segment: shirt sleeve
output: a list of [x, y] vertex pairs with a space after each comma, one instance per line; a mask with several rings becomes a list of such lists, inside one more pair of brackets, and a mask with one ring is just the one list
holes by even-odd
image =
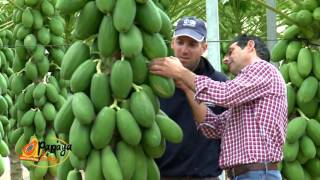
[[270, 68], [263, 67], [256, 67], [258, 68], [248, 70], [238, 75], [234, 80], [230, 80], [225, 82], [221, 82], [215, 81], [207, 77], [203, 76], [196, 76], [195, 81], [195, 91], [196, 89], [195, 99], [206, 104], [212, 104], [230, 108], [234, 107], [261, 97], [266, 95], [270, 89], [272, 84], [272, 77]]
[[201, 123], [197, 123], [197, 127], [206, 137], [211, 138], [217, 138], [215, 139], [221, 138], [222, 133], [225, 127], [226, 121], [229, 117], [230, 113], [229, 110], [224, 111], [222, 114], [217, 115], [213, 113], [210, 109], [211, 108], [207, 108], [207, 112], [205, 118], [205, 120]]

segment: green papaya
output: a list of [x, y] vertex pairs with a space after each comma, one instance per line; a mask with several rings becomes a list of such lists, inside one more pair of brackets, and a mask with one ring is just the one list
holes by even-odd
[[112, 180], [116, 180], [123, 179], [123, 175], [122, 175], [120, 166], [118, 161], [110, 146], [106, 146], [102, 151], [101, 154], [102, 160], [101, 158], [101, 163], [103, 175], [105, 179]]
[[70, 162], [73, 168], [74, 167], [75, 169], [79, 169], [80, 171], [80, 169], [85, 170], [86, 164], [87, 159], [80, 159], [75, 155], [71, 152], [70, 151], [69, 158]]
[[49, 17], [54, 15], [55, 11], [55, 9], [53, 5], [47, 0], [43, 0], [41, 3], [41, 11], [43, 15], [48, 16], [49, 16]]
[[279, 69], [280, 72], [282, 76], [286, 83], [288, 83], [290, 79], [289, 74], [289, 64], [282, 64]]
[[112, 16], [108, 15], [105, 15], [103, 18], [99, 28], [98, 35], [98, 47], [100, 54], [104, 57], [109, 57], [118, 49], [119, 43], [119, 34], [117, 30], [115, 29]]
[[139, 25], [147, 32], [151, 34], [160, 32], [162, 25], [162, 21], [160, 13], [158, 10], [157, 6], [155, 5], [153, 1], [148, 1], [144, 4], [139, 4], [137, 7], [136, 20]]
[[301, 137], [299, 141], [299, 147], [301, 152], [306, 158], [311, 159], [315, 157], [316, 155], [316, 147], [311, 138], [305, 135]]
[[73, 73], [79, 65], [90, 57], [90, 50], [88, 46], [89, 45], [87, 45], [81, 41], [76, 41], [70, 46], [62, 60], [61, 69], [60, 74], [61, 72], [61, 77], [68, 80], [70, 79]]
[[78, 11], [79, 10], [86, 4], [87, 0], [71, 0], [67, 1], [63, 0], [57, 0], [56, 4], [56, 8], [63, 14], [72, 14]]
[[147, 158], [141, 146], [136, 146], [135, 149], [135, 158], [136, 156], [135, 163], [135, 168], [134, 173], [132, 179], [133, 180], [147, 180], [147, 162]]
[[88, 158], [86, 167], [85, 172], [85, 179], [103, 180], [104, 180], [103, 174], [102, 171], [101, 161], [102, 159], [100, 151], [95, 150], [91, 150], [91, 151]]
[[34, 21], [31, 9], [30, 7], [29, 7], [25, 9], [22, 14], [22, 24], [27, 28], [31, 28], [32, 26]]
[[116, 150], [116, 156], [118, 160], [121, 171], [124, 179], [127, 180], [128, 178], [128, 180], [132, 178], [135, 168], [136, 157], [135, 152], [133, 147], [122, 141], [120, 141], [117, 143]]
[[69, 132], [69, 130], [73, 122], [74, 117], [72, 109], [72, 101], [73, 97], [71, 96], [66, 100], [68, 101], [64, 102], [62, 106], [59, 110], [54, 121], [54, 128], [56, 132], [60, 133], [64, 133]]
[[142, 55], [143, 54], [138, 54], [138, 55], [130, 59], [129, 61], [132, 68], [133, 76], [133, 82], [138, 85], [144, 83], [146, 81], [148, 73], [148, 69], [147, 62], [148, 62], [147, 58]]
[[[317, 120], [313, 119], [310, 119], [307, 123], [307, 127], [306, 131], [308, 136], [310, 137], [315, 145], [318, 146], [320, 145], [320, 132], [318, 130], [319, 126], [320, 128], [320, 124]], [[304, 148], [308, 148], [310, 147], [306, 147]]]
[[112, 100], [110, 89], [110, 84], [109, 86], [110, 79], [109, 75], [101, 73], [98, 73], [94, 74], [91, 81], [90, 92], [90, 98], [96, 110], [99, 111], [105, 106], [107, 106], [111, 104], [111, 100]]
[[142, 137], [140, 128], [137, 123], [136, 121], [129, 111], [125, 109], [121, 109], [117, 111], [116, 116], [116, 122], [118, 130], [123, 140], [127, 143], [131, 145], [136, 145], [140, 143]]
[[132, 25], [127, 32], [121, 32], [119, 36], [119, 41], [121, 52], [126, 57], [132, 57], [137, 55], [140, 53], [141, 53], [143, 45], [142, 35], [138, 27], [134, 25]]
[[303, 48], [301, 49], [300, 50], [297, 59], [297, 66], [299, 74], [304, 78], [308, 76], [312, 70], [312, 56], [311, 52], [309, 48]]
[[81, 159], [85, 159], [89, 154], [91, 151], [90, 132], [90, 127], [86, 125], [82, 125], [77, 119], [75, 119], [70, 129], [69, 138], [69, 143], [72, 144], [72, 153], [73, 153], [78, 157]]
[[98, 114], [91, 128], [90, 137], [91, 142], [94, 148], [97, 149], [101, 149], [108, 145], [110, 142], [113, 136], [116, 125], [116, 113], [113, 109], [108, 107], [104, 107]]
[[149, 84], [156, 95], [162, 98], [168, 98], [172, 97], [175, 91], [175, 85], [173, 79], [157, 75], [151, 74], [149, 74], [148, 77]]
[[115, 2], [117, 1], [113, 0], [95, 0], [97, 7], [100, 11], [106, 14], [112, 12], [115, 5]]
[[132, 69], [129, 62], [123, 59], [124, 60], [117, 60], [113, 65], [111, 70], [110, 83], [113, 96], [118, 99], [126, 99], [130, 92], [132, 87], [133, 78]]
[[150, 60], [161, 57], [166, 57], [168, 53], [167, 47], [165, 42], [162, 36], [158, 33], [151, 34], [144, 32], [142, 32], [143, 42], [143, 52], [146, 57]]
[[150, 128], [144, 129], [142, 136], [142, 143], [152, 147], [156, 147], [160, 145], [161, 141], [161, 134], [160, 129], [156, 122], [154, 122]]
[[311, 12], [307, 10], [303, 9], [304, 10], [300, 10], [298, 13], [297, 11], [296, 18], [297, 23], [301, 25], [301, 26], [305, 26], [311, 24], [313, 16]]
[[283, 38], [286, 40], [290, 40], [295, 38], [300, 32], [301, 31], [299, 27], [296, 25], [294, 24], [290, 26], [285, 30], [283, 34]]
[[303, 82], [300, 87], [297, 93], [297, 97], [299, 102], [305, 103], [310, 102], [316, 95], [318, 91], [318, 80], [314, 77], [312, 76], [308, 76]]
[[158, 8], [159, 13], [160, 13], [162, 24], [160, 31], [160, 35], [161, 33], [165, 38], [169, 40], [172, 36], [173, 30], [172, 24], [169, 16], [162, 10]]
[[296, 93], [294, 89], [291, 85], [287, 85], [287, 94], [288, 110], [288, 114], [291, 114], [293, 111], [295, 107], [296, 101]]
[[82, 178], [80, 171], [79, 171], [75, 169], [70, 171], [69, 171], [67, 176], [67, 180], [81, 180]]
[[286, 51], [286, 60], [289, 61], [295, 61], [297, 58], [300, 50], [302, 46], [302, 43], [299, 41], [291, 41], [288, 45]]
[[103, 16], [102, 14], [97, 7], [95, 1], [88, 1], [81, 11], [80, 12], [79, 16], [76, 21], [74, 33], [74, 36], [78, 39], [84, 40], [92, 35], [97, 33]]
[[[113, 17], [114, 27], [116, 28], [118, 32], [125, 32], [129, 30], [133, 23], [136, 15], [136, 4], [135, 0], [117, 0], [115, 5], [113, 13]], [[126, 14], [124, 17], [123, 12], [126, 12]]]
[[96, 69], [97, 61], [90, 59], [82, 63], [74, 72], [71, 77], [70, 82], [70, 87], [72, 91], [72, 92], [76, 93], [77, 92], [84, 91], [89, 87], [91, 82], [89, 81], [91, 80], [93, 75], [96, 71]]
[[156, 122], [159, 127], [161, 134], [165, 139], [173, 143], [180, 143], [183, 139], [183, 132], [180, 126], [173, 120], [167, 116], [161, 115], [162, 114], [157, 114], [156, 117]]
[[286, 58], [286, 50], [288, 45], [288, 41], [286, 40], [281, 40], [277, 42], [273, 47], [271, 51], [271, 60], [277, 62]]
[[139, 124], [140, 126], [147, 127], [151, 127], [154, 122], [155, 118], [155, 112], [153, 106], [153, 105], [147, 94], [143, 91], [136, 91], [131, 94], [130, 101], [130, 111], [132, 114], [134, 118]]
[[159, 168], [156, 163], [154, 159], [147, 157], [147, 180], [160, 180], [160, 172]]
[[312, 54], [313, 55], [312, 58], [312, 72], [317, 79], [320, 80], [320, 52], [318, 51], [313, 51]]
[[79, 92], [73, 95], [74, 96], [72, 102], [72, 110], [75, 117], [81, 124], [85, 125], [89, 125], [94, 120], [95, 114], [94, 108], [92, 103], [90, 99], [86, 94], [82, 92]]
[[294, 85], [297, 87], [300, 87], [303, 82], [303, 78], [301, 76], [298, 71], [297, 63], [295, 62], [293, 62], [289, 64], [289, 76], [292, 83]]
[[304, 135], [307, 125], [307, 120], [305, 118], [301, 117], [297, 117], [289, 121], [287, 129], [287, 134], [286, 139], [288, 143], [295, 143], [298, 139]]

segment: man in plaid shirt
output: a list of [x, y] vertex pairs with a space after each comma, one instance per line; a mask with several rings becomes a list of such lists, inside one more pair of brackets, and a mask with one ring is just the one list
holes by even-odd
[[203, 120], [197, 120], [198, 127], [208, 138], [221, 138], [221, 152], [219, 162], [220, 167], [226, 170], [230, 178], [252, 180], [262, 179], [275, 180], [281, 179], [281, 174], [277, 169], [277, 165], [282, 159], [282, 147], [284, 143], [287, 123], [287, 105], [286, 88], [285, 83], [280, 73], [272, 64], [268, 63], [269, 58], [263, 60], [256, 54], [267, 48], [259, 37], [243, 35], [236, 38], [229, 48], [228, 53], [224, 59], [224, 63], [228, 65], [229, 71], [236, 75], [235, 79], [225, 82], [218, 82], [203, 76], [196, 75], [182, 66], [179, 60], [173, 57], [166, 57], [153, 60], [150, 66], [151, 73], [153, 73], [174, 78], [176, 82], [184, 83], [191, 91], [195, 92], [195, 99], [200, 103], [204, 103], [210, 106], [221, 106], [229, 109], [220, 115], [213, 114], [208, 107]]

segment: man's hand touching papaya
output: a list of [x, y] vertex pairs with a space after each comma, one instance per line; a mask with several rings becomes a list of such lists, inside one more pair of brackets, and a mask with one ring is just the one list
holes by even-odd
[[172, 57], [166, 57], [153, 59], [150, 64], [149, 66], [150, 70], [151, 73], [168, 77], [172, 78], [176, 81], [180, 83], [182, 82], [187, 86], [193, 91], [195, 91], [195, 84], [194, 86], [195, 78], [195, 74], [183, 66], [183, 65], [178, 58], [174, 57], [170, 56]]

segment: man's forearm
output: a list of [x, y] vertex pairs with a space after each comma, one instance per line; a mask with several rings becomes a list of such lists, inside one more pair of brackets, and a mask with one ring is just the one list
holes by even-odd
[[196, 74], [195, 74], [191, 71], [187, 69], [184, 69], [183, 71], [179, 73], [179, 77], [178, 78], [186, 84], [190, 89], [191, 90], [193, 91], [191, 92], [195, 92], [195, 82]]
[[206, 105], [202, 103], [200, 104], [194, 100], [194, 95], [195, 93], [190, 90], [186, 90], [185, 93], [187, 97], [190, 107], [191, 107], [194, 118], [198, 123], [202, 123], [204, 121], [206, 114], [207, 109]]

